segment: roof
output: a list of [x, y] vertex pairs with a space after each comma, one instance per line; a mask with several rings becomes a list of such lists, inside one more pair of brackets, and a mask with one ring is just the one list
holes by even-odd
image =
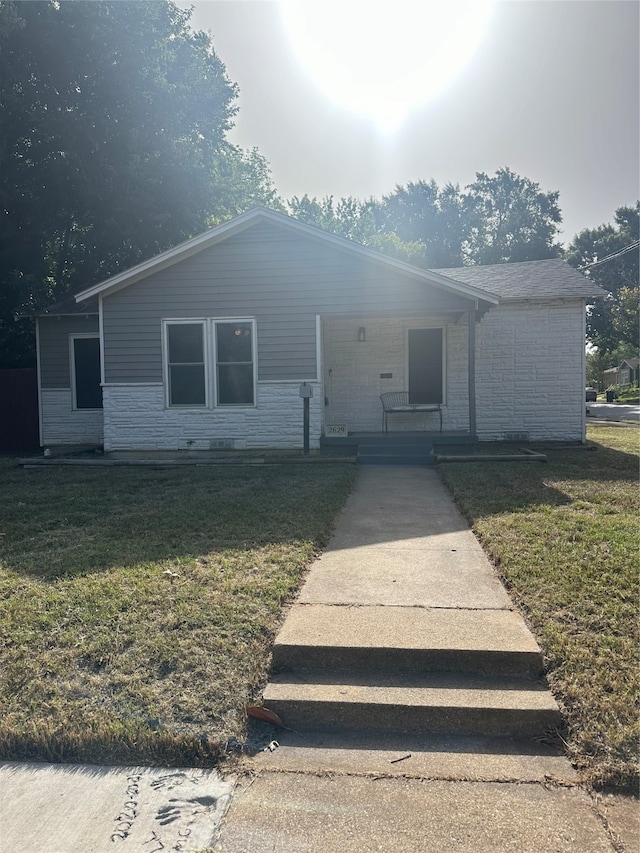
[[534, 261], [478, 266], [470, 266], [435, 270], [435, 272], [485, 291], [499, 297], [501, 301], [558, 298], [598, 298], [606, 296], [606, 292], [561, 259], [547, 259]]
[[352, 241], [327, 232], [319, 228], [305, 224], [289, 216], [258, 207], [129, 269], [91, 287], [77, 294], [76, 301], [84, 301], [122, 289], [154, 273], [216, 244], [260, 222], [267, 222], [325, 243], [393, 270], [398, 271], [438, 288], [490, 304], [498, 304], [499, 297], [474, 285], [449, 277], [449, 271], [435, 271], [422, 269], [357, 244]]
[[[93, 305], [96, 297], [117, 291], [239, 233], [260, 222], [267, 222], [322, 242], [375, 263], [403, 273], [432, 286], [490, 304], [497, 304], [504, 300], [519, 300], [571, 298], [595, 299], [606, 296], [606, 292], [561, 259], [553, 259], [492, 265], [426, 270], [388, 256], [280, 213], [258, 207], [184, 242], [173, 248], [80, 292], [74, 300]], [[47, 313], [88, 313], [86, 308], [72, 311], [60, 311], [57, 305]]]
[[41, 312], [40, 316], [75, 316], [96, 315], [99, 313], [98, 302], [95, 298], [78, 302], [74, 296], [71, 296], [66, 299], [51, 306]]

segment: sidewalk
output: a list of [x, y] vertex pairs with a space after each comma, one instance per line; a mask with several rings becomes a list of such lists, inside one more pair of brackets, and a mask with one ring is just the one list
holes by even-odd
[[313, 567], [275, 642], [273, 678], [265, 690], [265, 705], [277, 712], [293, 731], [282, 731], [278, 748], [249, 761], [249, 776], [237, 786], [216, 849], [228, 853], [268, 850], [289, 853], [461, 851], [520, 851], [526, 853], [638, 850], [637, 802], [621, 798], [597, 799], [578, 786], [575, 773], [565, 757], [545, 743], [544, 728], [559, 712], [545, 686], [530, 680], [541, 660], [538, 646], [511, 602], [487, 559], [432, 468], [361, 467], [357, 485], [341, 515], [329, 547]]

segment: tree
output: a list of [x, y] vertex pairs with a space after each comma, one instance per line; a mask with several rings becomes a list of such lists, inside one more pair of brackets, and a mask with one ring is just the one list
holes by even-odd
[[256, 152], [244, 153], [225, 140], [236, 112], [237, 87], [230, 82], [207, 34], [189, 30], [189, 14], [168, 1], [142, 0], [138, 2], [47, 0], [25, 3], [2, 0], [0, 7], [0, 210], [3, 218], [0, 240], [3, 262], [0, 283], [0, 365], [27, 361], [24, 330], [19, 335], [11, 314], [36, 309], [106, 277], [201, 231], [210, 223], [240, 212], [254, 202], [276, 203], [265, 161]]
[[558, 191], [545, 193], [540, 190], [539, 184], [517, 175], [508, 168], [500, 168], [492, 178], [482, 172], [476, 174], [476, 180], [465, 189], [464, 200], [466, 227], [465, 241], [467, 262], [478, 264], [491, 264], [526, 261], [558, 257], [562, 254], [562, 248], [556, 241], [562, 216], [558, 204]]
[[434, 180], [426, 181], [410, 182], [405, 186], [398, 185], [392, 193], [383, 197], [381, 202], [374, 210], [377, 222], [384, 233], [395, 233], [400, 240], [412, 243], [421, 242], [424, 247], [421, 265], [433, 268], [462, 266], [464, 261], [463, 247], [466, 235], [464, 202], [458, 186], [448, 183], [440, 190]]
[[372, 199], [364, 203], [352, 197], [344, 197], [335, 204], [332, 196], [326, 196], [319, 200], [315, 197], [311, 198], [306, 194], [301, 198], [295, 196], [288, 200], [287, 204], [290, 214], [299, 220], [393, 257], [418, 265], [424, 266], [424, 245], [418, 241], [404, 241], [395, 232], [381, 230], [378, 224], [377, 215], [378, 202]]
[[640, 332], [638, 305], [640, 294], [639, 289], [640, 201], [634, 207], [624, 206], [617, 209], [614, 216], [615, 225], [603, 224], [594, 229], [585, 229], [575, 236], [567, 251], [567, 261], [608, 292], [607, 298], [599, 300], [589, 307], [587, 318], [587, 338], [601, 353], [612, 358], [619, 345], [633, 348], [633, 352], [637, 357]]
[[386, 233], [395, 233], [402, 241], [420, 241], [424, 246], [422, 265], [432, 268], [461, 266], [467, 264], [490, 264], [541, 259], [560, 256], [562, 250], [556, 239], [561, 215], [558, 203], [558, 192], [542, 192], [537, 183], [517, 175], [508, 168], [501, 168], [491, 177], [482, 172], [476, 173], [476, 180], [462, 192], [458, 185], [448, 183], [440, 189], [434, 180], [411, 182], [404, 186], [399, 186], [372, 208], [380, 229]]

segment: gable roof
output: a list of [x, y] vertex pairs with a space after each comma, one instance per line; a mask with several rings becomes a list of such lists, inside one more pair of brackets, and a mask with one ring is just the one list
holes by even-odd
[[560, 298], [600, 298], [606, 296], [606, 292], [560, 258], [534, 261], [478, 266], [472, 266], [435, 270], [438, 273], [480, 289], [499, 297], [501, 301], [506, 300], [522, 300]]
[[449, 277], [449, 271], [433, 271], [419, 268], [315, 227], [301, 222], [289, 216], [258, 207], [131, 268], [80, 292], [75, 297], [77, 302], [90, 300], [100, 295], [106, 295], [128, 286], [160, 270], [179, 262], [260, 222], [267, 222], [322, 242], [344, 251], [399, 272], [438, 288], [490, 304], [496, 304], [500, 301], [498, 296], [475, 285]]

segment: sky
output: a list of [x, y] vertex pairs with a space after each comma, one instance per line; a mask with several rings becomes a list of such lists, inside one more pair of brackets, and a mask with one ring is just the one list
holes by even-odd
[[[495, 3], [484, 28], [476, 21], [472, 29], [482, 37], [465, 63], [456, 53], [466, 34], [448, 40], [444, 21], [427, 21], [420, 15], [427, 1], [396, 0], [387, 4], [369, 0], [352, 5], [324, 3], [326, 21], [312, 19], [309, 6], [307, 27], [318, 36], [320, 51], [335, 39], [362, 67], [373, 58], [364, 77], [375, 82], [374, 95], [389, 81], [397, 92], [410, 93], [409, 81], [425, 88], [413, 94], [418, 102], [402, 120], [366, 113], [357, 100], [345, 103], [330, 92], [322, 70], [342, 68], [335, 56], [314, 70], [310, 63], [315, 49], [290, 22], [294, 11], [299, 19], [308, 0], [299, 0], [287, 19], [287, 4], [270, 0], [211, 0], [177, 4], [193, 8], [192, 27], [209, 31], [231, 81], [239, 85], [239, 110], [230, 140], [246, 149], [256, 147], [270, 164], [274, 183], [282, 198], [297, 196], [377, 198], [410, 181], [434, 179], [441, 186], [449, 182], [465, 187], [479, 171], [491, 174], [505, 166], [539, 184], [543, 192], [558, 191], [563, 218], [560, 240], [568, 244], [578, 231], [612, 221], [615, 209], [640, 197], [640, 68], [640, 3], [635, 0], [536, 0], [529, 2], [510, 0]], [[447, 86], [421, 100], [453, 54], [462, 65]], [[382, 35], [369, 26], [374, 4], [384, 11]], [[403, 66], [415, 60], [426, 64], [409, 72]], [[403, 72], [401, 84], [393, 77]]]

